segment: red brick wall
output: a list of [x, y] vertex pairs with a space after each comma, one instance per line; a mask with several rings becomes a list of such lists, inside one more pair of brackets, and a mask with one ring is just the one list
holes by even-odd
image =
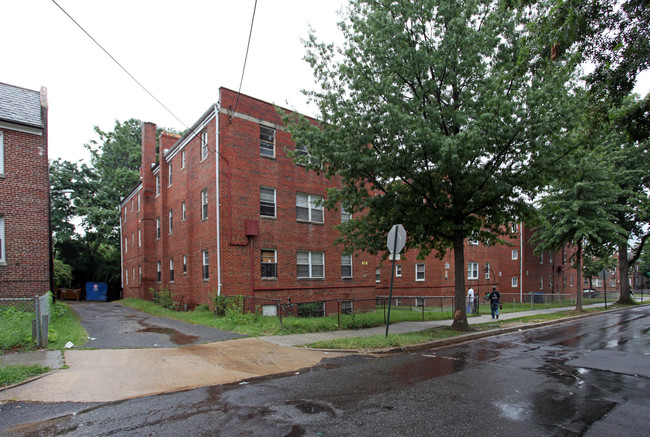
[[49, 171], [47, 143], [47, 129], [43, 135], [21, 132], [6, 128], [0, 128], [4, 137], [4, 176], [0, 176], [0, 215], [4, 216], [5, 232], [6, 265], [0, 265], [0, 297], [31, 297], [44, 294], [50, 289], [49, 202]]

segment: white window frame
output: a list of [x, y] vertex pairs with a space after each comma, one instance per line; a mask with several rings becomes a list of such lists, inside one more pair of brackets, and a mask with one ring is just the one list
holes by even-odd
[[169, 163], [168, 168], [168, 187], [171, 187], [172, 185], [172, 163]]
[[[275, 158], [276, 154], [276, 129], [272, 127], [260, 124], [260, 156], [270, 158]], [[272, 137], [270, 142], [267, 138], [263, 138], [263, 130], [266, 130], [265, 136]]]
[[203, 161], [207, 158], [208, 154], [208, 132], [204, 130], [201, 134], [201, 151], [200, 158], [201, 156], [201, 161]]
[[174, 282], [174, 265], [173, 258], [170, 258], [169, 261], [169, 268], [170, 278], [169, 282]]
[[471, 245], [479, 245], [479, 240], [477, 239], [475, 239], [471, 238], [473, 239], [468, 239], [468, 244]]
[[125, 254], [128, 253], [128, 238], [126, 237], [124, 237], [124, 252]]
[[540, 288], [538, 289], [543, 290], [544, 286], [544, 279], [543, 275], [540, 275]]
[[517, 233], [519, 229], [519, 227], [518, 223], [515, 223], [511, 225], [511, 232], [513, 233]]
[[185, 201], [182, 201], [181, 205], [182, 221], [185, 221], [186, 219], [186, 206]]
[[[274, 249], [261, 249], [260, 253], [261, 255], [261, 279], [277, 279], [277, 251]], [[266, 264], [270, 265], [270, 264], [274, 265], [274, 275], [270, 276], [265, 276], [263, 266]], [[274, 262], [264, 262], [266, 258], [268, 259], [271, 253], [273, 254], [272, 261]], [[265, 256], [266, 253], [266, 257]]]
[[[341, 257], [341, 277], [344, 278], [353, 278], [353, 267], [352, 254], [342, 254]], [[349, 272], [345, 271], [349, 269]]]
[[375, 281], [376, 283], [380, 283], [381, 281], [381, 269], [380, 267], [376, 267], [375, 272]]
[[160, 217], [156, 217], [156, 240], [159, 240], [161, 237], [161, 222]]
[[172, 235], [173, 233], [173, 209], [169, 209], [168, 212], [168, 219], [169, 231], [169, 235]]
[[514, 260], [518, 260], [519, 258], [519, 253], [518, 249], [513, 249], [511, 253], [511, 259]]
[[[297, 272], [296, 277], [299, 279], [325, 279], [325, 253], [322, 251], [297, 251]], [[300, 272], [300, 266], [304, 271], [305, 265], [307, 269], [306, 275]], [[320, 258], [321, 264], [317, 264]], [[321, 270], [320, 274], [317, 270]]]
[[184, 254], [182, 258], [183, 262], [183, 273], [184, 275], [187, 274], [187, 256], [185, 255]]
[[421, 282], [425, 281], [426, 277], [426, 265], [423, 263], [416, 263], [415, 266], [415, 281], [417, 282]]
[[[260, 216], [265, 217], [275, 218], [277, 213], [277, 202], [276, 204], [277, 197], [275, 188], [260, 186]], [[273, 211], [272, 215], [263, 213], [263, 207], [270, 208], [272, 205]], [[272, 200], [269, 198], [272, 193]]]
[[341, 205], [341, 223], [345, 223], [349, 222], [352, 218], [352, 214], [346, 210], [342, 203]]
[[141, 230], [142, 229], [138, 228], [138, 247], [141, 247], [142, 240], [141, 235]]
[[158, 196], [160, 195], [160, 177], [161, 176], [157, 175], [155, 177], [155, 195]]
[[208, 217], [208, 192], [207, 188], [206, 188], [201, 191], [201, 220], [206, 220]]
[[185, 150], [182, 150], [181, 153], [181, 169], [184, 169], [186, 165], [185, 154]]
[[[298, 193], [296, 195], [296, 220], [301, 222], [324, 223], [324, 211], [322, 203], [324, 199], [323, 196], [310, 194]], [[305, 215], [305, 210], [306, 212], [307, 218], [301, 218], [300, 215]], [[320, 214], [320, 221], [316, 216]]]
[[541, 252], [540, 255], [540, 264], [543, 264], [544, 260], [544, 252]]
[[157, 269], [157, 273], [156, 282], [158, 283], [162, 282], [161, 261], [157, 261], [157, 265], [156, 263]]
[[511, 287], [514, 288], [518, 287], [518, 276], [517, 278], [516, 276], [511, 278]]
[[396, 264], [395, 267], [395, 276], [398, 277], [402, 277], [402, 265], [400, 264]]
[[202, 251], [202, 280], [204, 281], [208, 281], [209, 279], [209, 253], [207, 250], [203, 250], [205, 251]]
[[141, 284], [142, 282], [142, 268], [139, 264], [138, 269], [138, 284]]
[[140, 211], [141, 201], [140, 193], [139, 195], [138, 193], [137, 200], [137, 211]]
[[490, 262], [486, 263], [485, 274], [484, 278], [489, 280], [490, 279], [491, 269]]
[[468, 273], [467, 279], [470, 280], [478, 280], [479, 278], [479, 263], [477, 262], [468, 262], [467, 265]]

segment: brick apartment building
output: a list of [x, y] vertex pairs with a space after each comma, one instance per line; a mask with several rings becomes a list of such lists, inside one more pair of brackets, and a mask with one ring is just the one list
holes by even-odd
[[[351, 256], [342, 255], [343, 247], [332, 244], [339, 233], [333, 227], [350, 217], [343, 211], [326, 211], [317, 204], [339, 180], [329, 180], [292, 162], [287, 152], [297, 150], [273, 105], [221, 87], [218, 103], [209, 108], [182, 138], [163, 133], [159, 140], [159, 157], [156, 151], [156, 126], [148, 122], [143, 125], [141, 181], [121, 202], [122, 285], [124, 297], [151, 298], [150, 290], [170, 289], [180, 304], [195, 305], [209, 302], [212, 294], [254, 296], [257, 304], [272, 313], [274, 300], [298, 302], [341, 300], [344, 307], [351, 310], [351, 300], [367, 299], [371, 306], [375, 297], [388, 294], [391, 263], [360, 251]], [[575, 279], [570, 283], [563, 279], [576, 273], [558, 269], [562, 260], [558, 254], [541, 260], [531, 252], [529, 232], [517, 226], [508, 245], [489, 247], [468, 242], [466, 246], [467, 287], [482, 292], [494, 284], [503, 292], [521, 294], [532, 292], [575, 293]], [[424, 261], [417, 261], [414, 253], [408, 253], [397, 265], [393, 295], [412, 296], [453, 295], [453, 256], [447, 255], [442, 261], [432, 256]]]
[[45, 88], [35, 91], [0, 83], [0, 297], [32, 297], [45, 294], [51, 288], [51, 276], [49, 212], [49, 198], [50, 194], [47, 125], [47, 93]]

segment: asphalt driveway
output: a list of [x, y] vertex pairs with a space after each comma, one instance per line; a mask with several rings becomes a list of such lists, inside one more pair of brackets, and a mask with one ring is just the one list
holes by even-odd
[[153, 316], [122, 305], [115, 302], [67, 302], [70, 306], [79, 316], [82, 324], [88, 333], [89, 341], [83, 346], [74, 345], [76, 349], [163, 348], [197, 344], [241, 338], [246, 336], [240, 334], [209, 327], [191, 324], [166, 318]]

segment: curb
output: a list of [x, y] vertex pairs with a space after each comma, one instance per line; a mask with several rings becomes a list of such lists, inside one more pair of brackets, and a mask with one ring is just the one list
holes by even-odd
[[[560, 324], [609, 312], [621, 311], [629, 308], [624, 308], [620, 308], [576, 315], [554, 320], [536, 323], [522, 323], [518, 325], [506, 328], [500, 328], [479, 332], [458, 335], [450, 338], [419, 343], [411, 345], [377, 349], [337, 349], [309, 348], [311, 349], [326, 352], [334, 352], [381, 356], [409, 352], [414, 352], [427, 349], [438, 348], [459, 344], [479, 339], [505, 334]], [[306, 348], [308, 346], [298, 346]]]

